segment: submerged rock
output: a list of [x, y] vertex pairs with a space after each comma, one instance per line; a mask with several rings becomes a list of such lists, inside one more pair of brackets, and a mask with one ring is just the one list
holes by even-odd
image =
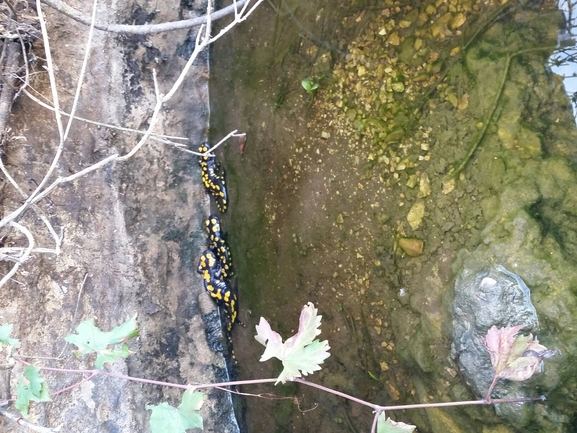
[[[494, 375], [489, 353], [483, 342], [489, 328], [494, 325], [499, 328], [525, 324], [523, 331], [535, 333], [540, 329], [536, 310], [531, 301], [531, 292], [520, 277], [499, 265], [484, 268], [480, 271], [475, 271], [465, 267], [456, 280], [455, 289], [453, 328], [453, 354], [467, 383], [479, 397], [483, 398], [490, 385]], [[535, 391], [526, 390], [522, 383], [500, 380], [493, 392], [493, 397], [502, 398], [525, 397], [535, 397]], [[525, 425], [527, 414], [522, 405], [498, 405], [497, 413], [517, 425]]]
[[422, 240], [416, 239], [406, 238], [402, 238], [398, 240], [399, 247], [408, 255], [412, 257], [417, 257], [423, 253], [424, 243]]

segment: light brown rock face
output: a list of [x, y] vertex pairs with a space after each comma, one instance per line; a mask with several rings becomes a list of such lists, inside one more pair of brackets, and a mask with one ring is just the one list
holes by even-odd
[[[58, 232], [64, 233], [61, 254], [34, 254], [0, 291], [0, 323], [14, 323], [12, 336], [21, 340], [20, 354], [62, 359], [26, 359], [38, 365], [67, 368], [93, 368], [94, 357], [76, 358], [63, 338], [81, 322], [93, 317], [100, 328], [109, 330], [136, 314], [140, 335], [129, 343], [132, 353], [129, 358], [107, 365], [108, 370], [137, 377], [183, 384], [226, 380], [222, 352], [220, 328], [208, 335], [205, 324], [219, 318], [195, 271], [197, 258], [206, 243], [203, 222], [210, 209], [202, 186], [196, 157], [151, 139], [132, 159], [110, 164], [75, 181], [59, 187], [37, 205]], [[76, 115], [95, 121], [145, 130], [155, 103], [152, 69], [156, 69], [161, 92], [166, 93], [184, 66], [190, 41], [185, 30], [151, 36], [125, 36], [96, 31]], [[62, 426], [62, 432], [149, 432], [147, 405], [165, 401], [178, 407], [183, 391], [104, 377], [100, 377], [54, 397], [51, 403], [32, 404], [30, 423], [50, 427]], [[21, 94], [12, 107], [9, 137], [3, 148], [7, 170], [28, 195], [43, 178], [55, 154], [59, 138], [53, 113]], [[186, 137], [190, 148], [206, 138], [208, 125], [207, 56], [201, 54], [177, 95], [161, 111], [155, 133]], [[125, 154], [137, 143], [138, 135], [75, 121], [52, 179], [73, 174], [115, 153]], [[89, 29], [44, 6], [62, 111], [70, 111]], [[97, 18], [99, 22], [141, 24], [147, 21], [164, 22], [202, 15], [204, 4], [178, 10], [170, 5], [144, 3], [143, 7], [123, 0], [99, 4]], [[207, 431], [232, 432], [238, 430], [227, 396], [218, 391], [206, 393], [208, 400], [201, 411]], [[20, 222], [32, 231], [38, 248], [53, 248], [52, 238], [34, 211], [29, 210]], [[39, 59], [30, 86], [51, 100], [41, 41], [32, 50]], [[1, 205], [4, 217], [23, 203], [22, 197], [3, 177]], [[43, 373], [52, 392], [83, 380], [80, 374]], [[0, 431], [25, 432], [29, 430], [0, 415]], [[25, 246], [24, 236], [9, 235], [4, 246]], [[72, 0], [68, 3], [90, 17], [91, 4]], [[24, 368], [18, 363], [11, 373], [11, 398], [15, 398], [16, 375]], [[3, 400], [8, 375], [0, 376]], [[2, 262], [0, 272], [6, 275], [12, 263]], [[6, 410], [18, 413], [12, 405]]]

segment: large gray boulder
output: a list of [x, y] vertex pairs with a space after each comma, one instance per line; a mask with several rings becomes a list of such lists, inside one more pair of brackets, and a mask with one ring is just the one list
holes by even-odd
[[[479, 397], [484, 397], [494, 377], [494, 372], [488, 352], [483, 342], [488, 330], [494, 325], [499, 328], [526, 325], [522, 330], [536, 333], [539, 328], [537, 313], [531, 301], [531, 294], [529, 289], [520, 277], [501, 266], [501, 265], [487, 267], [479, 271], [464, 268], [455, 283], [455, 291], [453, 329], [453, 354], [466, 381]], [[534, 391], [525, 389], [521, 383], [501, 380], [492, 393], [493, 398], [534, 397]], [[520, 411], [522, 405], [498, 405], [499, 414], [518, 424], [524, 416]]]

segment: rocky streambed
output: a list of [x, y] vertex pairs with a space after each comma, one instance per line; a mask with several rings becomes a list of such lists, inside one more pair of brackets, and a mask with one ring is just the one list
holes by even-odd
[[[258, 21], [248, 25], [243, 36], [214, 51], [214, 66], [227, 74], [213, 76], [213, 127], [216, 132], [246, 124], [247, 143], [242, 156], [235, 145], [224, 150], [231, 182], [230, 237], [239, 268], [240, 300], [248, 309], [240, 312], [249, 329], [235, 331], [245, 378], [272, 376], [276, 367], [255, 363], [260, 355], [250, 344], [252, 327], [262, 315], [287, 336], [292, 335], [301, 306], [312, 300], [323, 315], [322, 337], [329, 340], [332, 355], [312, 380], [381, 404], [482, 399], [481, 387], [471, 386], [450, 345], [455, 344], [454, 330], [467, 324], [456, 312], [460, 281], [484, 275], [498, 265], [520, 277], [528, 289], [535, 312], [527, 324], [545, 346], [562, 354], [545, 361], [545, 370], [519, 388], [522, 395], [547, 396], [547, 403], [494, 409], [487, 407], [406, 412], [396, 417], [427, 432], [462, 432], [571, 431], [574, 425], [574, 378], [575, 276], [573, 258], [575, 231], [575, 122], [560, 78], [547, 70], [547, 57], [553, 52], [563, 18], [555, 3], [427, 2], [416, 4], [308, 4], [294, 1], [260, 11]], [[290, 402], [246, 401], [253, 431], [367, 431], [373, 415], [330, 396], [320, 396], [295, 387], [275, 392], [304, 395], [304, 402], [320, 404], [316, 412], [303, 414]], [[275, 416], [269, 418], [255, 417], [265, 404]], [[500, 273], [498, 277], [513, 288], [511, 277]], [[308, 94], [301, 81], [307, 80]]]

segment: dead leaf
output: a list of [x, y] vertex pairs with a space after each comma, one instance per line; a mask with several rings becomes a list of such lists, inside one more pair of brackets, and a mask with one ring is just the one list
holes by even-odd
[[545, 346], [539, 344], [538, 340], [531, 335], [533, 334], [516, 336], [525, 325], [519, 325], [511, 327], [498, 328], [494, 326], [491, 327], [483, 341], [490, 354], [492, 366], [494, 367], [495, 376], [492, 384], [488, 391], [486, 400], [489, 400], [492, 389], [499, 378], [515, 381], [524, 381], [530, 378], [538, 369], [543, 359], [552, 357], [557, 351], [548, 350]]

